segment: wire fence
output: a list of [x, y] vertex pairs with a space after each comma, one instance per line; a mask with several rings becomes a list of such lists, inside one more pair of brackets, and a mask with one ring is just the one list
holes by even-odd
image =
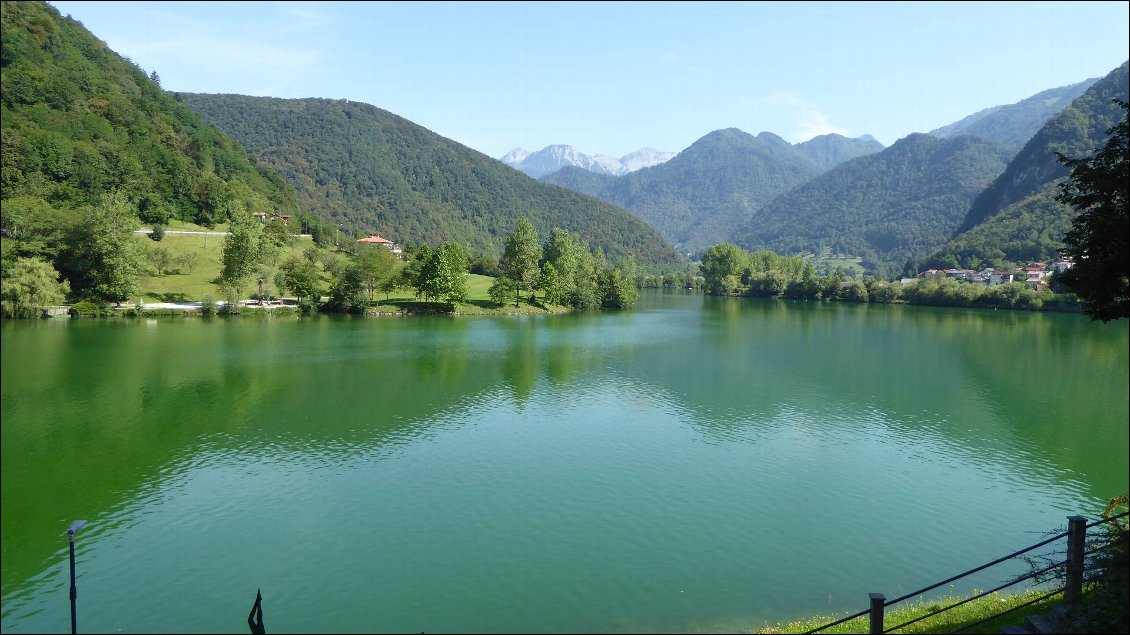
[[[1002, 557], [895, 599], [887, 600], [883, 594], [869, 593], [870, 607], [859, 612], [807, 631], [805, 635], [817, 633], [861, 617], [870, 616], [870, 634], [890, 633], [994, 593], [1030, 580], [1036, 580], [1031, 589], [1054, 579], [1064, 579], [1065, 584], [1034, 599], [1001, 611], [976, 622], [964, 625], [952, 632], [962, 632], [1062, 593], [1067, 604], [1076, 605], [1081, 602], [1083, 582], [1087, 571], [1087, 559], [1109, 548], [1108, 544], [1086, 550], [1086, 531], [1098, 525], [1117, 521], [1127, 517], [1130, 511], [1088, 523], [1084, 517], [1074, 516], [1068, 518], [1068, 530]], [[992, 589], [972, 596], [891, 627], [884, 628], [885, 609], [938, 588], [1052, 544], [1067, 538], [1067, 557], [1010, 580]]]

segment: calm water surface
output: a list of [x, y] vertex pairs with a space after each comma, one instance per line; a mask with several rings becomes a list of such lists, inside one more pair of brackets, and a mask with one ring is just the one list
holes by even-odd
[[[78, 535], [78, 629], [87, 632], [241, 632], [258, 587], [262, 588], [268, 632], [567, 632], [736, 630], [813, 614], [861, 610], [870, 591], [898, 596], [1038, 541], [1075, 513], [1095, 518], [1105, 499], [1128, 489], [1128, 332], [1126, 322], [1098, 325], [1079, 315], [759, 301], [645, 292], [637, 312], [536, 318], [51, 320], [2, 324], [2, 630], [6, 633], [69, 631], [66, 527], [77, 518], [92, 523]], [[1027, 567], [1020, 563], [945, 590], [984, 589]]]

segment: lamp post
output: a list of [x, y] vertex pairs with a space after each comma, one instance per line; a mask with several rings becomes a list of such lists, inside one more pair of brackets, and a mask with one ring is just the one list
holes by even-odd
[[77, 593], [75, 567], [75, 550], [74, 541], [75, 533], [84, 527], [88, 524], [86, 520], [77, 520], [68, 528], [67, 533], [69, 546], [70, 562], [70, 594], [71, 616], [71, 631], [72, 635], [77, 634], [77, 626], [76, 603]]

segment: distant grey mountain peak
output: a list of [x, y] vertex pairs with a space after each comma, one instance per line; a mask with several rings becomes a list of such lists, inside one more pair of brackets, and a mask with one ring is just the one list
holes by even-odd
[[652, 148], [643, 148], [619, 158], [608, 155], [587, 155], [566, 144], [554, 144], [532, 153], [518, 147], [500, 158], [502, 162], [521, 171], [534, 178], [539, 178], [567, 166], [578, 167], [599, 174], [618, 176], [663, 163], [678, 153], [657, 151]]

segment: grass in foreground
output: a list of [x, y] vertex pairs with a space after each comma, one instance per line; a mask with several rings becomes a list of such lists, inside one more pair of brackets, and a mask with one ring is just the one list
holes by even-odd
[[[995, 593], [893, 631], [893, 633], [950, 633], [966, 625], [980, 621], [1014, 607], [1022, 605], [1046, 593], [1045, 591], [1028, 591], [1023, 593], [1011, 594]], [[1003, 628], [1022, 624], [1026, 616], [1044, 614], [1053, 606], [1062, 601], [1062, 595], [1057, 595], [962, 632], [967, 633], [1000, 633]], [[965, 598], [946, 597], [927, 601], [912, 602], [901, 608], [897, 607], [888, 611], [885, 616], [885, 628], [891, 628], [960, 601]], [[765, 627], [751, 632], [756, 633], [803, 633], [839, 619], [844, 616], [818, 616], [812, 618]], [[833, 634], [854, 633], [866, 633], [870, 630], [868, 616], [863, 616], [820, 632]]]

